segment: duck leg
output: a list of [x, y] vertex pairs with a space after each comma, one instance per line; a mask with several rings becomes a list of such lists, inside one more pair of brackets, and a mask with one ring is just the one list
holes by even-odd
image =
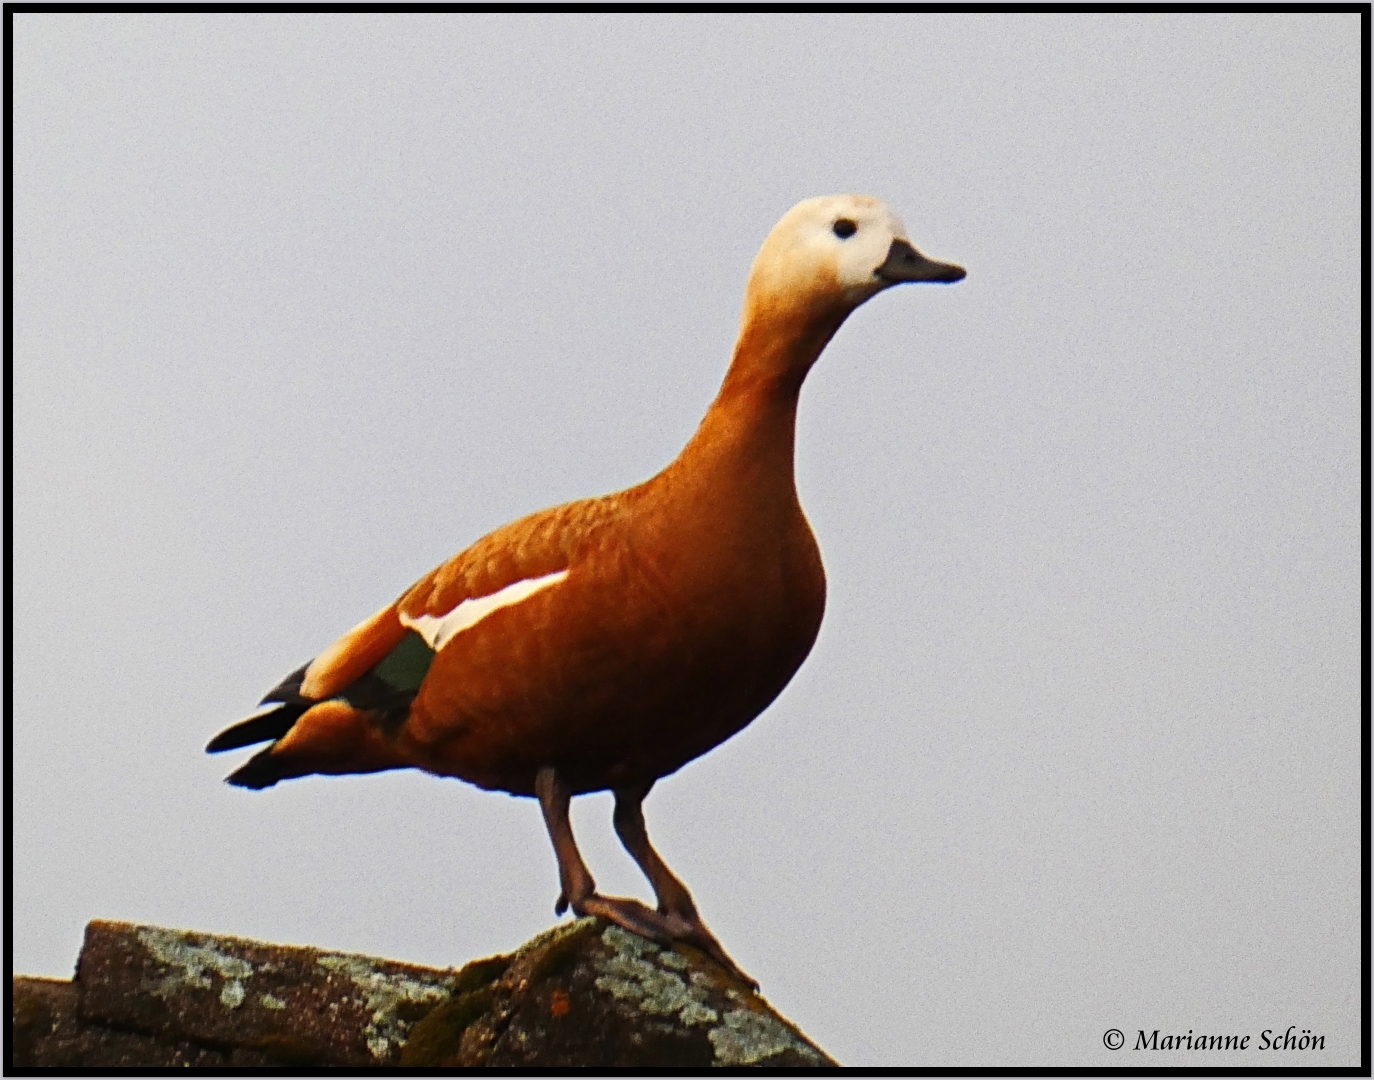
[[651, 781], [648, 785], [614, 790], [616, 801], [613, 817], [615, 829], [623, 844], [649, 880], [658, 902], [658, 913], [670, 938], [694, 944], [751, 987], [757, 990], [758, 984], [736, 965], [701, 919], [687, 887], [670, 869], [652, 846], [648, 837], [642, 810], [642, 803], [652, 786]]
[[570, 905], [577, 916], [599, 916], [632, 933], [666, 943], [673, 939], [661, 915], [635, 899], [601, 896], [595, 892], [595, 883], [578, 850], [572, 831], [568, 812], [571, 794], [553, 767], [545, 767], [536, 775], [535, 788], [558, 862], [562, 892], [555, 907], [556, 914], [561, 914]]

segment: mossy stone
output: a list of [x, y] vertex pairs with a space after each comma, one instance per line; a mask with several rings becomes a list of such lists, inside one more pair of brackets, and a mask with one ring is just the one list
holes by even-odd
[[494, 998], [490, 983], [474, 990], [457, 995], [434, 1009], [413, 1027], [401, 1052], [400, 1065], [405, 1067], [457, 1066], [463, 1035], [469, 1026], [487, 1012]]
[[510, 955], [498, 955], [469, 962], [457, 974], [454, 989], [454, 994], [463, 994], [489, 984], [501, 976], [508, 968], [513, 959]]
[[590, 936], [600, 931], [604, 925], [601, 920], [589, 920], [552, 941], [534, 961], [530, 969], [529, 980], [531, 984], [537, 984], [565, 970], [575, 962], [583, 945]]

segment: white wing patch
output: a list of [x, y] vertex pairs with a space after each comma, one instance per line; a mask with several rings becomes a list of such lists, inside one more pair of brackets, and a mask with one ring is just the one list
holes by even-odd
[[496, 610], [519, 603], [540, 591], [564, 580], [569, 573], [566, 569], [540, 577], [518, 581], [486, 597], [465, 599], [449, 612], [441, 616], [423, 615], [414, 617], [398, 612], [400, 622], [420, 635], [436, 653], [457, 634], [472, 627]]

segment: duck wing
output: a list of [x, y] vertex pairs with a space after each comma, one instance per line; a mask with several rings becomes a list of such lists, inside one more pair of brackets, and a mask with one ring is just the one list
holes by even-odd
[[261, 704], [279, 707], [244, 719], [216, 735], [205, 748], [213, 754], [262, 742], [281, 740], [322, 701], [343, 701], [386, 731], [395, 731], [403, 722], [437, 652], [461, 633], [495, 611], [517, 603], [563, 580], [587, 537], [615, 510], [608, 499], [593, 499], [551, 508], [506, 525], [473, 544], [420, 579], [398, 599], [348, 631], [314, 659], [291, 673], [263, 697]]

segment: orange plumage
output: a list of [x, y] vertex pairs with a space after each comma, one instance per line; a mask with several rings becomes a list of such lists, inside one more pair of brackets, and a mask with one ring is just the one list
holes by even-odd
[[[411, 766], [540, 800], [559, 861], [564, 903], [661, 940], [691, 940], [733, 966], [695, 911], [691, 897], [647, 842], [640, 805], [653, 783], [733, 735], [769, 705], [804, 661], [820, 628], [826, 583], [817, 545], [797, 497], [793, 473], [795, 414], [802, 380], [851, 310], [896, 281], [959, 281], [963, 270], [924, 258], [907, 243], [900, 222], [877, 199], [839, 196], [802, 202], [773, 229], [751, 272], [740, 338], [722, 389], [687, 447], [667, 469], [635, 488], [538, 512], [498, 529], [425, 576], [394, 602], [355, 628], [267, 696], [276, 709], [228, 729], [209, 744], [211, 751], [274, 740], [229, 779], [251, 788], [310, 773], [352, 773]], [[567, 801], [577, 793], [614, 790], [616, 830], [655, 888], [658, 908], [597, 894], [567, 825]]]

